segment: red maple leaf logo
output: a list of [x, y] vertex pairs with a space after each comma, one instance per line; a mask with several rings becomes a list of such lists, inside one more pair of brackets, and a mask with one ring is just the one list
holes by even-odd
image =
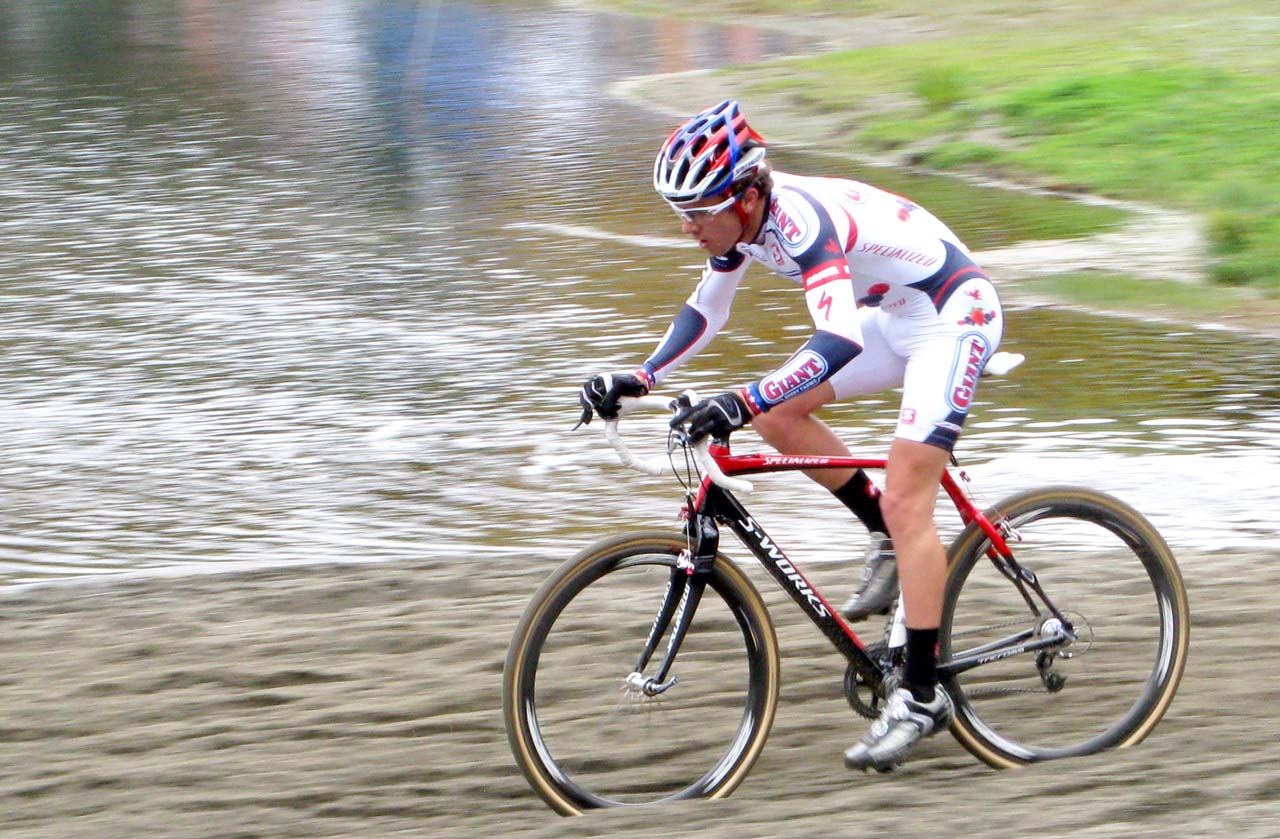
[[985, 312], [980, 308], [974, 308], [965, 318], [957, 322], [959, 325], [973, 325], [982, 326], [994, 322], [997, 316], [994, 310]]

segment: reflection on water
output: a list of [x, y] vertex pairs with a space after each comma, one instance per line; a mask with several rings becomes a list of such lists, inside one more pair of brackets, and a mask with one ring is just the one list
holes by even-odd
[[[598, 514], [617, 515], [620, 525], [668, 522], [677, 499], [663, 481], [620, 474], [594, 428], [569, 435], [575, 384], [598, 367], [632, 363], [649, 350], [698, 270], [696, 252], [647, 240], [679, 236], [671, 216], [648, 195], [648, 161], [667, 124], [604, 96], [605, 84], [622, 76], [762, 58], [798, 47], [772, 34], [592, 15], [551, 8], [512, 12], [494, 4], [212, 3], [155, 4], [44, 0], [6, 5], [0, 15], [0, 258], [3, 294], [0, 579], [11, 582], [102, 572], [216, 569], [267, 563], [378, 560], [519, 551], [538, 558], [556, 556], [601, 532]], [[1274, 541], [1280, 414], [1274, 377], [1278, 347], [1230, 336], [1032, 310], [1012, 313], [1006, 346], [1031, 358], [1010, 380], [987, 383], [960, 452], [991, 496], [1036, 481], [1084, 482], [1117, 493], [1146, 510], [1177, 546]], [[756, 375], [804, 339], [801, 300], [762, 272], [741, 295], [730, 330], [673, 385], [719, 389]], [[796, 478], [769, 478], [755, 504], [790, 513], [788, 532], [819, 557], [844, 554], [824, 496]], [[896, 408], [889, 397], [841, 407], [831, 417], [852, 440], [882, 451]], [[583, 237], [582, 229], [630, 234], [633, 239]]]

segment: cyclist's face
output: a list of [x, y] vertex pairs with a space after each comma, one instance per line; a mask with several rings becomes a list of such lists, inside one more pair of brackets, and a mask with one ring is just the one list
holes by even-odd
[[[690, 218], [682, 220], [682, 231], [696, 240], [699, 246], [713, 256], [723, 256], [729, 253], [737, 243], [743, 239], [744, 226], [734, 202], [720, 195], [698, 201], [687, 208]], [[736, 201], [737, 206], [750, 217], [759, 200], [755, 188], [748, 188]], [[698, 213], [698, 209], [706, 209], [710, 212]]]

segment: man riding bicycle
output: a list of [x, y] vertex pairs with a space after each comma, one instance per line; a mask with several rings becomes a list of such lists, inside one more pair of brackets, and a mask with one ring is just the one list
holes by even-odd
[[905, 198], [853, 180], [793, 175], [770, 170], [763, 138], [749, 127], [736, 101], [725, 101], [693, 117], [668, 137], [655, 160], [653, 186], [682, 220], [682, 228], [709, 255], [703, 276], [650, 357], [634, 372], [597, 375], [584, 384], [580, 398], [585, 416], [616, 417], [619, 397], [643, 395], [710, 342], [728, 319], [732, 299], [750, 262], [758, 262], [802, 287], [816, 331], [782, 366], [755, 382], [681, 409], [671, 423], [686, 428], [691, 439], [725, 435], [749, 423], [770, 446], [785, 454], [850, 457], [849, 449], [813, 412], [831, 402], [901, 386], [904, 393], [881, 492], [861, 470], [815, 470], [805, 474], [834, 493], [873, 534], [861, 586], [841, 611], [851, 621], [887, 611], [897, 596], [900, 577], [907, 628], [905, 677], [868, 734], [844, 753], [847, 767], [886, 769], [898, 764], [917, 741], [946, 727], [953, 713], [950, 699], [937, 683], [936, 652], [946, 570], [945, 554], [932, 518], [938, 483], [972, 403], [980, 371], [1001, 340], [1004, 319], [995, 289], [956, 235], [929, 212]]

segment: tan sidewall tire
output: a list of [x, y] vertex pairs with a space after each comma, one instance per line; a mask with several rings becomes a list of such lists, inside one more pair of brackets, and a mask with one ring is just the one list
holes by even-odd
[[[647, 553], [678, 554], [685, 544], [684, 538], [677, 534], [655, 531], [627, 534], [603, 540], [585, 549], [559, 567], [542, 585], [532, 598], [516, 627], [506, 658], [503, 679], [503, 708], [508, 739], [517, 764], [533, 788], [554, 810], [563, 815], [581, 814], [583, 807], [565, 795], [548, 775], [532, 751], [532, 738], [519, 708], [521, 700], [520, 680], [527, 661], [531, 634], [566, 586], [575, 585], [581, 575], [592, 573], [596, 565], [622, 553], [633, 555]], [[762, 750], [775, 716], [780, 688], [780, 663], [776, 635], [764, 602], [757, 589], [736, 565], [722, 555], [717, 558], [715, 573], [730, 587], [734, 589], [756, 629], [757, 641], [764, 660], [765, 701], [750, 740], [733, 769], [718, 782], [707, 797], [721, 798], [730, 794], [745, 778]], [[692, 630], [697, 631], [696, 617]]]
[[[1175, 636], [1172, 640], [1168, 679], [1162, 687], [1155, 703], [1136, 728], [1111, 748], [1125, 748], [1141, 742], [1161, 720], [1173, 699], [1185, 667], [1189, 646], [1190, 614], [1185, 585], [1173, 555], [1163, 538], [1143, 516], [1127, 504], [1107, 494], [1080, 487], [1053, 486], [1014, 495], [1000, 502], [984, 513], [991, 522], [1006, 516], [1016, 519], [1025, 512], [1051, 506], [1084, 506], [1099, 509], [1124, 522], [1148, 547], [1170, 582], [1169, 591], [1175, 626]], [[971, 727], [957, 714], [950, 731], [964, 747], [982, 761], [996, 768], [1014, 768], [1028, 763], [998, 749]], [[979, 548], [986, 539], [985, 533], [975, 524], [970, 524], [954, 541], [948, 552], [947, 609], [953, 601], [953, 586], [962, 585], [960, 561]]]

